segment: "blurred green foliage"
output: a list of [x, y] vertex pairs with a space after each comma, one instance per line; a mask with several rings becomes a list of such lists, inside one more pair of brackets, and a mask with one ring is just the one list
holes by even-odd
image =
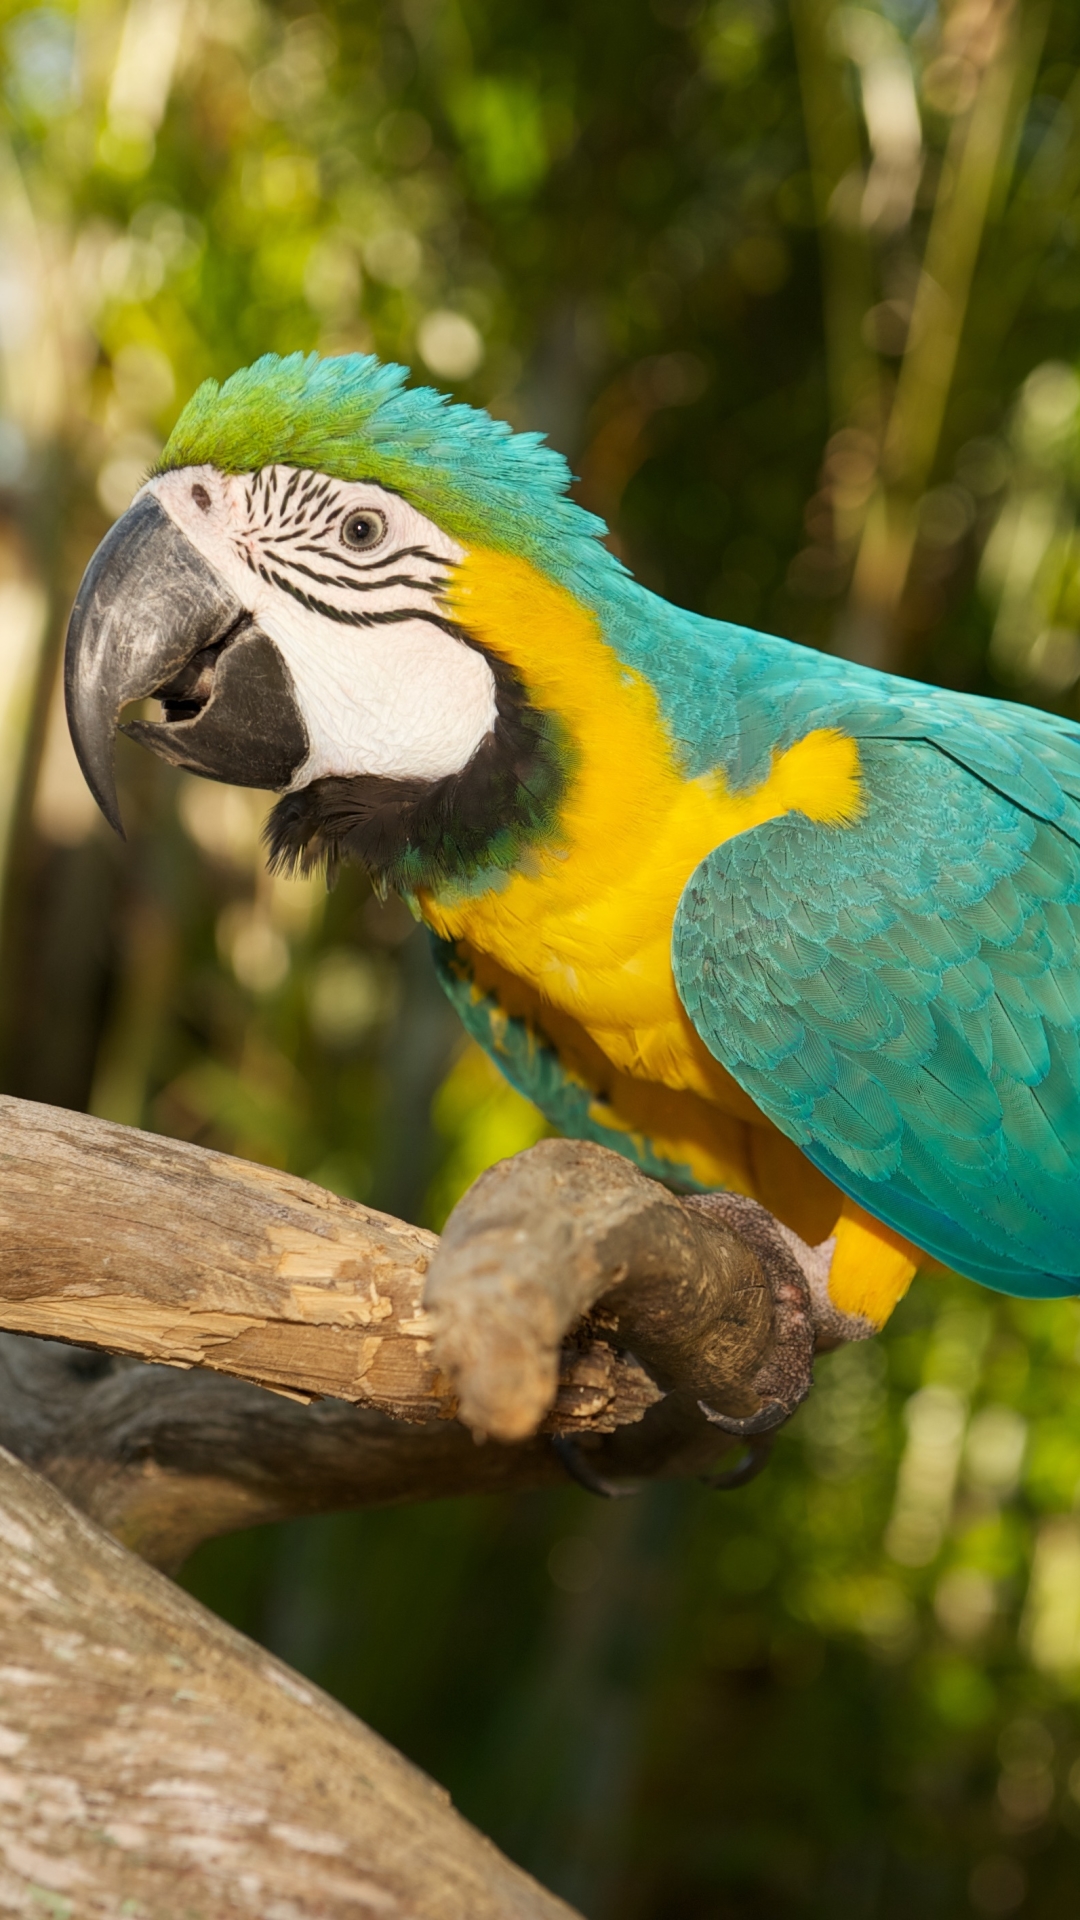
[[[65, 738], [55, 673], [66, 610], [89, 551], [137, 487], [186, 395], [268, 348], [373, 349], [560, 445], [637, 573], [679, 602], [945, 682], [1077, 710], [1080, 651], [1080, 16], [1068, 1], [604, 0], [97, 0], [33, 7], [0, 6], [0, 847], [0, 1071], [7, 1090], [225, 1147], [435, 1225], [482, 1166], [536, 1138], [539, 1118], [460, 1043], [408, 914], [347, 873], [334, 891], [264, 875], [257, 840], [267, 798], [200, 784], [123, 753], [124, 848], [97, 824]], [[578, 1492], [335, 1518], [243, 1535], [202, 1549], [185, 1574], [194, 1590], [343, 1698], [449, 1785], [467, 1814], [595, 1920], [906, 1920], [910, 1914], [1072, 1916], [1080, 1867], [1080, 1319], [1074, 1305], [1001, 1302], [964, 1283], [923, 1280], [880, 1341], [823, 1359], [817, 1388], [758, 1481], [736, 1494], [673, 1486], [607, 1508]]]

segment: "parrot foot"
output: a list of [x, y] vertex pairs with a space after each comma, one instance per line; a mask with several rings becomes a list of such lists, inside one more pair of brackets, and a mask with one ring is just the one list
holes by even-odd
[[733, 1491], [747, 1485], [763, 1471], [771, 1459], [773, 1444], [773, 1435], [767, 1434], [750, 1440], [734, 1467], [715, 1473], [701, 1476], [701, 1483], [712, 1491]]
[[726, 1191], [685, 1197], [682, 1205], [739, 1235], [753, 1249], [770, 1290], [773, 1310], [773, 1336], [768, 1357], [750, 1382], [760, 1404], [753, 1413], [742, 1417], [718, 1411], [703, 1399], [697, 1402], [710, 1423], [735, 1436], [749, 1440], [774, 1431], [793, 1414], [812, 1388], [816, 1327], [813, 1306], [813, 1283], [800, 1254], [816, 1255], [753, 1200]]
[[[813, 1341], [806, 1284], [798, 1262], [761, 1207], [723, 1195], [685, 1202], [608, 1149], [584, 1141], [548, 1140], [488, 1170], [452, 1211], [428, 1268], [423, 1299], [433, 1340], [432, 1360], [457, 1397], [457, 1417], [474, 1432], [507, 1444], [528, 1439], [548, 1420], [557, 1431], [582, 1427], [581, 1407], [591, 1403], [613, 1427], [641, 1417], [644, 1410], [675, 1394], [705, 1437], [697, 1400], [756, 1433], [787, 1417], [808, 1390]], [[566, 1393], [564, 1344], [574, 1329], [621, 1368], [617, 1393], [609, 1390], [611, 1366], [582, 1370], [573, 1393]], [[563, 1456], [571, 1472], [578, 1457]]]
[[768, 1402], [753, 1415], [743, 1418], [723, 1414], [710, 1407], [705, 1401], [699, 1399], [698, 1406], [709, 1422], [726, 1432], [741, 1438], [749, 1438], [770, 1433], [789, 1417], [792, 1409], [777, 1400]]
[[636, 1496], [641, 1490], [640, 1486], [617, 1483], [599, 1474], [586, 1457], [576, 1441], [566, 1435], [552, 1434], [551, 1446], [566, 1472], [576, 1483], [597, 1497], [608, 1499], [618, 1499]]
[[[428, 1269], [423, 1300], [433, 1341], [432, 1360], [457, 1398], [457, 1417], [476, 1434], [509, 1444], [527, 1440], [545, 1425], [559, 1433], [605, 1422], [602, 1431], [635, 1421], [666, 1398], [677, 1402], [704, 1440], [710, 1424], [744, 1444], [770, 1433], [790, 1417], [811, 1389], [815, 1346], [827, 1304], [828, 1250], [808, 1247], [752, 1199], [722, 1192], [678, 1197], [610, 1150], [582, 1141], [548, 1140], [488, 1170], [453, 1209]], [[585, 1456], [559, 1445], [564, 1468], [594, 1492], [606, 1493]], [[578, 1362], [587, 1349], [607, 1352], [605, 1365], [578, 1370], [567, 1390], [566, 1341], [575, 1338]], [[614, 1391], [611, 1366], [623, 1368]]]

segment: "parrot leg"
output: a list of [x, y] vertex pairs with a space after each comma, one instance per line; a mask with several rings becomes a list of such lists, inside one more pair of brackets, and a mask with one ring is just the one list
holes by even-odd
[[882, 1329], [926, 1256], [847, 1197], [830, 1239], [811, 1252], [824, 1258], [811, 1282], [819, 1331], [818, 1351], [855, 1339], [862, 1339]]
[[837, 1242], [836, 1235], [811, 1248], [789, 1229], [777, 1222], [778, 1229], [790, 1243], [808, 1281], [815, 1332], [815, 1348], [817, 1352], [828, 1352], [841, 1345], [870, 1338], [881, 1330], [880, 1324], [861, 1313], [846, 1311], [836, 1305], [831, 1294], [830, 1281]]

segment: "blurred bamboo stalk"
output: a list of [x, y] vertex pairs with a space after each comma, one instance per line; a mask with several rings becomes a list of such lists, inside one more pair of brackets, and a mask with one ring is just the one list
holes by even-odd
[[[0, 789], [0, 1067], [6, 1084], [78, 1098], [85, 1078], [68, 1047], [72, 1072], [55, 1075], [58, 1048], [46, 1034], [36, 1060], [33, 1009], [42, 980], [63, 971], [67, 1004], [81, 1012], [91, 1000], [98, 961], [95, 923], [78, 928], [81, 938], [51, 951], [47, 932], [71, 916], [42, 879], [51, 855], [69, 855], [75, 842], [63, 836], [56, 843], [39, 831], [35, 811], [56, 693], [57, 669], [72, 588], [79, 569], [78, 536], [81, 475], [76, 450], [88, 426], [91, 375], [97, 351], [78, 283], [78, 230], [61, 195], [38, 200], [14, 138], [0, 138], [0, 243], [6, 274], [17, 289], [15, 325], [0, 329], [0, 407], [20, 446], [10, 510], [23, 553], [26, 585], [40, 601], [33, 629], [21, 642], [24, 657], [17, 687], [9, 680], [0, 707], [6, 774]], [[77, 113], [82, 135], [89, 136], [100, 106], [100, 89], [87, 73]], [[76, 882], [65, 890], [78, 898], [83, 891]]]
[[1038, 143], [1027, 170], [1020, 179], [985, 261], [986, 278], [994, 290], [994, 300], [972, 306], [968, 322], [968, 338], [977, 343], [981, 362], [990, 364], [1001, 342], [1007, 337], [1055, 234], [1080, 189], [1080, 76], [1074, 79]]
[[855, 174], [863, 161], [858, 118], [845, 78], [843, 63], [831, 46], [832, 25], [837, 11], [836, 0], [792, 0], [791, 13], [820, 250], [830, 414], [833, 429], [854, 421], [874, 427], [880, 407], [880, 373], [876, 355], [866, 345], [863, 332], [864, 319], [875, 298], [872, 262], [865, 233], [852, 231], [835, 217], [834, 199], [841, 182]]
[[165, 902], [148, 889], [130, 899], [122, 926], [119, 976], [112, 1015], [101, 1037], [88, 1111], [101, 1118], [133, 1127], [141, 1124], [165, 1015], [176, 987], [179, 964], [179, 943], [175, 919]]
[[[993, 0], [981, 19], [973, 17], [961, 57], [978, 75], [971, 104], [954, 118], [933, 210], [893, 403], [884, 430], [878, 486], [870, 500], [854, 569], [844, 629], [845, 651], [869, 665], [896, 664], [896, 619], [908, 577], [918, 531], [918, 510], [938, 453], [978, 256], [1007, 153], [1009, 132], [1030, 91], [1036, 60], [1020, 58], [1021, 19], [1013, 0]], [[1029, 17], [1040, 41], [1046, 18], [1041, 9]], [[953, 14], [963, 27], [960, 7]]]
[[[50, 469], [49, 450], [71, 423], [75, 329], [65, 291], [68, 264], [59, 236], [43, 229], [34, 208], [15, 152], [8, 138], [0, 138], [0, 244], [6, 272], [19, 285], [14, 314], [0, 331], [0, 399], [26, 468], [35, 461]], [[32, 511], [12, 533], [20, 551], [16, 572], [24, 603], [20, 618], [5, 620], [6, 671], [0, 698], [5, 774], [0, 793], [0, 887], [6, 882], [9, 856], [27, 812], [43, 745], [47, 704], [55, 656], [55, 528], [58, 521]], [[61, 479], [43, 471], [41, 479]]]
[[[875, 170], [889, 166], [882, 80], [889, 59], [904, 81], [905, 49], [885, 19], [824, 0], [793, 0], [792, 16], [819, 235], [832, 435], [865, 435], [866, 458], [878, 466], [871, 485], [841, 501], [826, 469], [825, 492], [831, 500], [839, 565], [854, 546], [848, 598], [837, 629], [839, 650], [875, 667], [901, 666], [899, 618], [918, 538], [920, 505], [941, 452], [963, 335], [973, 322], [972, 299], [977, 263], [1011, 180], [1023, 117], [1033, 87], [1049, 15], [1044, 0], [956, 0], [944, 15], [938, 52], [922, 78], [929, 105], [952, 118], [894, 391], [868, 333], [879, 270], [889, 263], [881, 243], [906, 229], [911, 210], [883, 222], [868, 203]], [[841, 47], [858, 66], [873, 166], [864, 177], [859, 119], [844, 73]], [[1046, 188], [1052, 147], [1047, 136], [1036, 159], [1040, 182]], [[1045, 217], [1030, 205], [1039, 193], [1034, 179], [1024, 200], [1045, 238]], [[1071, 127], [1062, 112], [1054, 137], [1070, 144]], [[911, 132], [918, 139], [918, 111], [909, 79]], [[894, 119], [904, 102], [891, 101]], [[861, 205], [853, 204], [862, 180]]]

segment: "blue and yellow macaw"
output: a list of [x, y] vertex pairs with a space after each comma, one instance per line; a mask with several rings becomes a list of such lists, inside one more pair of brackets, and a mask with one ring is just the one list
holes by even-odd
[[569, 500], [566, 464], [540, 441], [421, 387], [369, 356], [267, 358], [192, 397], [154, 473], [91, 560], [72, 618], [67, 655], [68, 712], [82, 766], [107, 816], [119, 826], [111, 758], [124, 704], [156, 693], [165, 717], [126, 728], [168, 760], [215, 778], [280, 790], [268, 831], [272, 859], [305, 867], [350, 856], [409, 898], [434, 934], [441, 978], [469, 1030], [560, 1131], [608, 1144], [683, 1190], [725, 1188], [757, 1198], [808, 1246], [825, 1248], [831, 1305], [863, 1325], [880, 1326], [927, 1256], [1006, 1293], [1043, 1296], [1080, 1291], [1080, 728], [1056, 716], [908, 682], [671, 606], [636, 583], [602, 543], [603, 525]]

